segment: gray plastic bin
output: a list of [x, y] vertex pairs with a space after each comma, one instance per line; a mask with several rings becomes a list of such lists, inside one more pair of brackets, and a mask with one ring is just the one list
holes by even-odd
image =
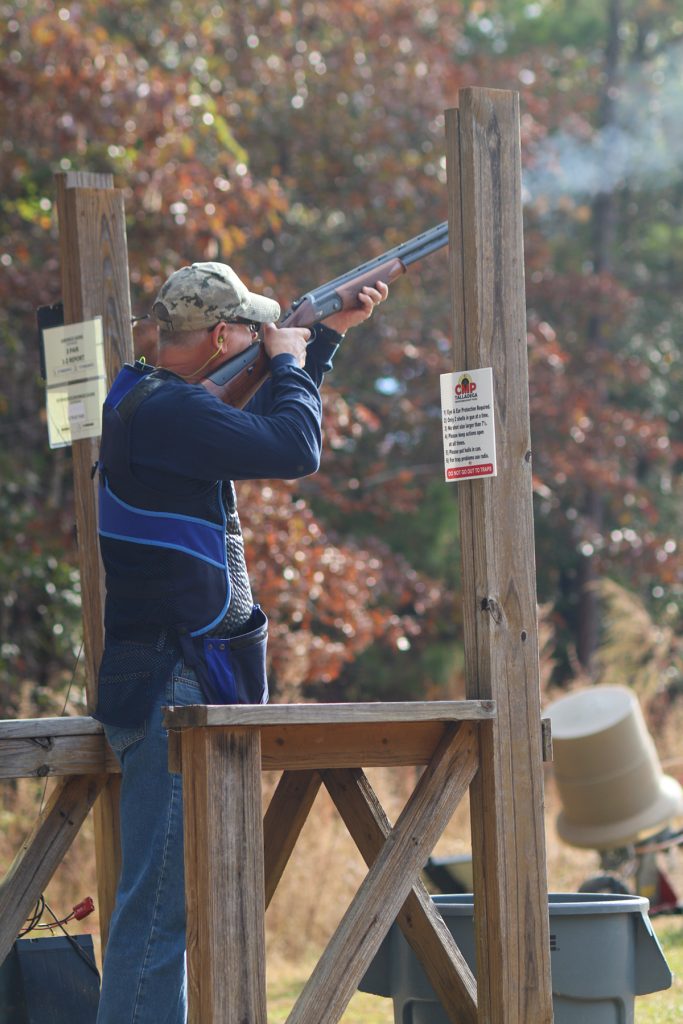
[[[647, 899], [634, 895], [570, 894], [549, 894], [552, 987], [555, 1024], [633, 1024], [635, 997], [671, 987], [672, 976], [649, 920]], [[414, 953], [394, 923], [360, 985], [361, 991], [393, 998], [396, 1024], [450, 1024]], [[471, 969], [475, 971], [472, 894], [432, 896]]]

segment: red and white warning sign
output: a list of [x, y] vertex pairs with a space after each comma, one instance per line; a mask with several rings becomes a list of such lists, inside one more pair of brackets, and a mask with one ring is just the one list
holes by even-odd
[[441, 375], [441, 395], [445, 474], [445, 481], [453, 481], [495, 476], [497, 472], [493, 399], [492, 368], [483, 368], [469, 371], [457, 371]]

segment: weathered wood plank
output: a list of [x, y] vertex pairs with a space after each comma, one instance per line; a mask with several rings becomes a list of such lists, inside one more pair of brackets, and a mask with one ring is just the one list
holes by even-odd
[[169, 731], [168, 736], [168, 770], [171, 772], [182, 773], [182, 733], [179, 731]]
[[[123, 192], [119, 189], [97, 187], [103, 179], [57, 173], [55, 177], [58, 209], [64, 314], [67, 325], [102, 316], [107, 379], [110, 384], [124, 361], [133, 359], [133, 348]], [[95, 707], [97, 673], [103, 649], [104, 576], [100, 560], [97, 533], [97, 481], [91, 478], [91, 469], [98, 456], [99, 439], [92, 438], [73, 442], [72, 453], [82, 599], [86, 682], [89, 711]], [[82, 187], [82, 181], [92, 181], [94, 187]]]
[[460, 111], [447, 111], [447, 153], [455, 370], [492, 367], [499, 475], [494, 478], [459, 483], [467, 697], [496, 700], [497, 720], [480, 725], [481, 766], [471, 793], [480, 1015], [490, 1024], [548, 1024], [552, 1019], [548, 920], [544, 838], [542, 757], [528, 394], [518, 94], [505, 91], [466, 88], [460, 92]]
[[384, 767], [427, 764], [447, 726], [447, 722], [425, 722], [412, 723], [396, 722], [278, 726], [266, 727], [261, 730], [263, 770], [290, 770], [313, 769], [317, 767]]
[[[417, 881], [395, 920], [420, 961], [445, 1010], [456, 1024], [477, 1024], [476, 982], [466, 961], [423, 884]], [[374, 863], [391, 831], [391, 825], [364, 772], [359, 768], [351, 770], [323, 771], [321, 775], [324, 783], [368, 867]]]
[[437, 721], [489, 720], [495, 717], [496, 709], [493, 700], [403, 702], [373, 702], [338, 704], [295, 704], [241, 705], [170, 707], [164, 713], [165, 728], [176, 729], [210, 726], [250, 726], [325, 724]]
[[544, 763], [553, 763], [553, 746], [551, 720], [550, 718], [545, 718], [541, 720], [542, 754]]
[[104, 735], [103, 727], [100, 722], [88, 716], [61, 716], [30, 719], [0, 719], [0, 743], [6, 739], [15, 738], [32, 738], [66, 736]]
[[261, 798], [261, 762], [258, 730], [233, 730], [229, 733], [218, 730], [189, 730], [182, 735], [184, 830], [186, 874], [187, 937], [190, 1024], [247, 1024], [266, 1024], [263, 826]]
[[[85, 172], [69, 172], [55, 176], [59, 230], [62, 283], [65, 323], [76, 323], [102, 316], [107, 381], [110, 386], [123, 362], [133, 360], [133, 345], [127, 245], [123, 191], [110, 187], [114, 181], [108, 176], [90, 175]], [[72, 446], [75, 503], [82, 599], [84, 652], [88, 711], [93, 712], [97, 701], [97, 674], [103, 650], [104, 573], [99, 555], [97, 532], [97, 481], [92, 478], [91, 469], [98, 456], [98, 438], [76, 440]], [[108, 791], [108, 798], [94, 809], [99, 918], [102, 936], [106, 938], [120, 867], [120, 849], [118, 845], [118, 810], [113, 800], [119, 788], [113, 784]]]
[[[345, 724], [341, 725], [302, 725], [271, 726], [261, 729], [263, 770], [309, 770], [318, 766], [331, 767], [426, 765], [447, 725], [444, 721], [409, 723], [398, 722]], [[25, 727], [23, 722], [12, 723], [7, 735], [0, 723], [0, 778], [10, 778], [102, 772], [121, 773], [118, 761], [106, 742], [102, 728], [93, 719], [39, 719], [40, 728]], [[180, 771], [180, 731], [171, 730], [169, 737], [169, 771]], [[68, 721], [84, 722], [85, 727], [72, 733]], [[55, 722], [55, 728], [47, 726], [44, 722]]]
[[60, 864], [98, 795], [108, 781], [105, 775], [70, 777], [57, 785], [37, 823], [17, 854], [0, 887], [0, 963], [4, 960], [30, 912]]
[[425, 770], [382, 850], [374, 863], [287, 1019], [287, 1024], [336, 1024], [385, 935], [407, 898], [427, 857], [468, 787], [477, 767], [476, 728], [471, 722], [450, 729], [435, 753], [432, 763]]
[[320, 775], [315, 771], [284, 771], [268, 807], [264, 820], [265, 907], [269, 905], [321, 785]]
[[[101, 948], [106, 949], [110, 926], [111, 912], [114, 908], [120, 870], [119, 863], [119, 852], [121, 848], [120, 818], [119, 813], [122, 778], [120, 774], [110, 773], [107, 778], [107, 782], [93, 808], [93, 824], [95, 847], [99, 854], [97, 881], [99, 906], [107, 908], [107, 912], [99, 914]], [[111, 856], [107, 852], [107, 859], [102, 864], [102, 851], [111, 851]]]
[[46, 735], [34, 738], [14, 738], [6, 739], [0, 736], [0, 779], [108, 773], [120, 773], [120, 768], [115, 755], [109, 746], [103, 734], [85, 734], [81, 735]]
[[104, 173], [92, 172], [81, 170], [71, 170], [63, 173], [65, 188], [110, 189], [114, 187], [114, 176], [109, 173]]

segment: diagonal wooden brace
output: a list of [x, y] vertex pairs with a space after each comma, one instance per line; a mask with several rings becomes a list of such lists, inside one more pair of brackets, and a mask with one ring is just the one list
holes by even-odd
[[108, 775], [71, 776], [58, 783], [31, 834], [23, 844], [0, 887], [0, 963], [5, 959], [30, 912], [64, 857], [96, 799], [108, 780]]
[[[444, 1008], [452, 1020], [462, 1024], [477, 1024], [476, 981], [464, 957], [422, 883], [416, 881], [396, 920], [405, 937], [421, 963]], [[372, 866], [391, 831], [391, 825], [366, 776], [362, 769], [322, 771], [322, 780], [368, 866]]]
[[470, 723], [449, 727], [404, 809], [315, 968], [287, 1020], [287, 1024], [334, 1024], [338, 1022], [387, 932], [409, 895], [425, 861], [466, 791], [478, 767], [478, 751], [476, 727]]
[[321, 785], [321, 779], [318, 771], [284, 771], [272, 798], [264, 818], [265, 907], [268, 907]]

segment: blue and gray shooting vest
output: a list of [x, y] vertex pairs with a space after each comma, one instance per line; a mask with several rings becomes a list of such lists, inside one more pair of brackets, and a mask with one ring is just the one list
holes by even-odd
[[[229, 522], [237, 522], [234, 491], [230, 481], [197, 482], [197, 490], [189, 494], [162, 492], [139, 479], [131, 470], [131, 426], [135, 412], [158, 390], [178, 380], [171, 372], [139, 363], [122, 367], [104, 403], [102, 439], [99, 462], [99, 542], [106, 574], [107, 603], [104, 619], [108, 638], [169, 652], [161, 674], [167, 674], [174, 647], [195, 670], [208, 703], [265, 703], [268, 698], [265, 665], [268, 620], [256, 604], [242, 615], [238, 636], [229, 628], [232, 592], [229, 558]], [[111, 683], [106, 647], [100, 674], [100, 685]]]

